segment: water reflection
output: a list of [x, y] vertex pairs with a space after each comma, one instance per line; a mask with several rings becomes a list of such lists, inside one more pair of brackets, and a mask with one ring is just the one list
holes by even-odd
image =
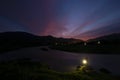
[[116, 74], [120, 74], [119, 67], [120, 69], [120, 62], [119, 64], [120, 59], [120, 55], [111, 55], [95, 54], [87, 54], [83, 53], [79, 54], [67, 52], [53, 50], [45, 51], [41, 51], [39, 47], [35, 48], [28, 48], [15, 51], [6, 53], [5, 54], [1, 54], [0, 57], [0, 61], [10, 60], [14, 59], [29, 58], [33, 60], [34, 61], [39, 61], [41, 63], [45, 63], [51, 66], [51, 68], [52, 68], [59, 71], [72, 71], [76, 69], [76, 66], [81, 65], [81, 60], [86, 57], [89, 59], [89, 65], [94, 67], [94, 68], [98, 69], [103, 67], [109, 70], [113, 73]]

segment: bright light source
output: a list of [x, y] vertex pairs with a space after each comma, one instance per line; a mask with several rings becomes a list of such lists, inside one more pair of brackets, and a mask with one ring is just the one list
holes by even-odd
[[87, 60], [88, 59], [83, 59], [82, 62], [85, 66], [88, 62], [87, 61]]
[[100, 44], [100, 41], [96, 42], [99, 44]]
[[86, 44], [88, 43], [84, 43], [84, 46], [88, 45]]

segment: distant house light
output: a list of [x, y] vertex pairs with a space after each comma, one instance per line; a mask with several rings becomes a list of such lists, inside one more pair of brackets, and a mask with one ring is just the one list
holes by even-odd
[[88, 44], [85, 42], [84, 45], [85, 46]]
[[58, 43], [55, 43], [55, 45], [58, 45]]
[[99, 40], [97, 43], [97, 44], [101, 44]]

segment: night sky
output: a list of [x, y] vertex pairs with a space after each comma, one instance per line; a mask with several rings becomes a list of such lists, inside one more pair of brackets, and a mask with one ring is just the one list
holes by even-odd
[[60, 37], [71, 38], [69, 37], [76, 38], [85, 40], [87, 39], [94, 38], [100, 36], [109, 34], [116, 33], [120, 32], [120, 0], [0, 0], [0, 32], [11, 31], [23, 31], [31, 33], [42, 36], [48, 35], [52, 35], [56, 37]]

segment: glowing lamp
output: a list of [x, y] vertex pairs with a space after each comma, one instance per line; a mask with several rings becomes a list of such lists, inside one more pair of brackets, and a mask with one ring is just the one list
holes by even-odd
[[87, 59], [83, 59], [82, 61], [83, 65], [87, 65], [88, 62]]

